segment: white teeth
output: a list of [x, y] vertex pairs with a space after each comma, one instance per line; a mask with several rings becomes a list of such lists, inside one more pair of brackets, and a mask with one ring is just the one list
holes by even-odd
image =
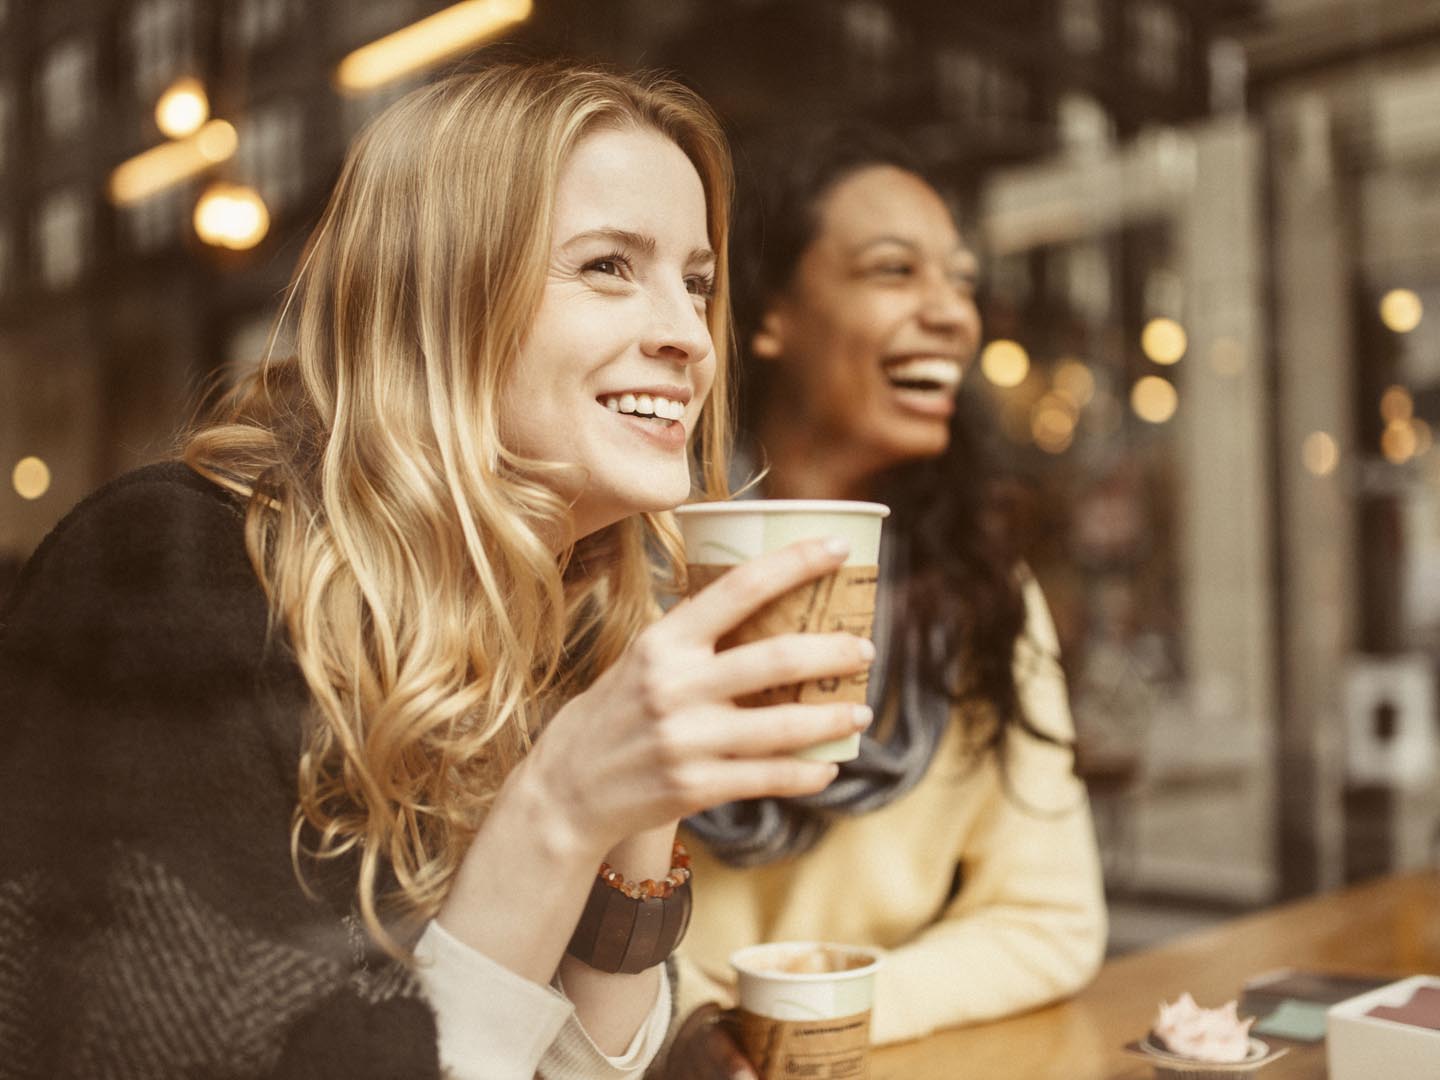
[[943, 389], [952, 389], [961, 383], [962, 370], [958, 361], [942, 358], [916, 358], [902, 361], [887, 367], [886, 375], [892, 382], [919, 383], [933, 384]]
[[602, 403], [609, 411], [625, 414], [652, 416], [663, 419], [677, 421], [683, 419], [685, 412], [685, 403], [664, 397], [641, 394], [626, 393], [618, 396], [609, 396], [602, 398]]

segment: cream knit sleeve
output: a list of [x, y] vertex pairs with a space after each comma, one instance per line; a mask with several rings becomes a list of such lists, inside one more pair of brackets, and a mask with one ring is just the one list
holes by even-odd
[[[921, 1037], [938, 1028], [991, 1019], [1043, 1004], [1075, 992], [1093, 976], [1104, 954], [1106, 922], [1099, 857], [1084, 787], [1073, 774], [1071, 751], [1014, 730], [1007, 737], [1004, 768], [975, 775], [973, 783], [992, 783], [986, 804], [960, 850], [947, 855], [962, 867], [962, 889], [935, 923], [889, 954], [879, 976], [872, 1032], [877, 1043]], [[1074, 737], [1054, 627], [1037, 583], [1026, 582], [1027, 630], [1016, 647], [1016, 675], [1023, 708], [1034, 727], [1064, 741]]]

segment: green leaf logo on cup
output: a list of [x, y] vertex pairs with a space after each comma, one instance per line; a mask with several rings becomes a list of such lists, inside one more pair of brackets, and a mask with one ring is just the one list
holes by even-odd
[[[845, 564], [837, 571], [782, 595], [720, 641], [721, 649], [788, 632], [847, 632], [866, 637], [871, 634], [878, 582], [878, 557], [883, 519], [889, 515], [889, 508], [879, 503], [835, 500], [743, 500], [686, 505], [674, 511], [685, 542], [689, 593], [697, 592], [731, 568], [799, 540], [837, 536], [849, 541], [850, 551]], [[832, 678], [782, 686], [736, 699], [741, 705], [844, 702], [865, 704], [869, 670], [844, 678]], [[799, 756], [824, 761], [846, 761], [858, 756], [859, 734], [807, 748]]]

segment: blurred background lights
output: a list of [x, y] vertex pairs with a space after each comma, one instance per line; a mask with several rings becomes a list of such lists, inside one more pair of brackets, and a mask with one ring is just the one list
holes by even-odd
[[1016, 342], [1006, 339], [997, 339], [986, 345], [981, 354], [981, 369], [988, 380], [997, 386], [1009, 388], [1017, 386], [1025, 380], [1030, 368], [1030, 361], [1025, 349]]
[[1417, 452], [1419, 440], [1413, 425], [1407, 420], [1398, 420], [1388, 423], [1381, 437], [1381, 451], [1386, 460], [1394, 464], [1402, 464], [1410, 460]]
[[335, 81], [342, 90], [353, 92], [369, 91], [469, 50], [481, 42], [497, 35], [530, 17], [533, 0], [467, 0], [455, 4], [355, 50], [343, 59], [336, 70]]
[[234, 250], [243, 250], [255, 246], [267, 233], [269, 226], [269, 213], [261, 197], [251, 188], [239, 185], [217, 183], [208, 188], [197, 203], [194, 214], [194, 225], [196, 232], [205, 243]]
[[236, 150], [238, 139], [235, 128], [227, 121], [215, 119], [205, 124], [190, 136], [154, 147], [124, 162], [112, 171], [108, 185], [108, 193], [112, 202], [122, 206], [138, 202], [229, 158]]
[[1144, 376], [1134, 384], [1131, 393], [1131, 406], [1136, 415], [1149, 423], [1158, 424], [1167, 422], [1174, 414], [1178, 406], [1178, 394], [1173, 384], [1158, 376]]
[[1379, 408], [1382, 418], [1388, 422], [1407, 421], [1413, 416], [1414, 408], [1412, 395], [1406, 388], [1393, 384], [1382, 393]]
[[51, 474], [48, 466], [40, 457], [26, 456], [16, 463], [12, 472], [12, 484], [16, 492], [23, 498], [29, 500], [40, 499], [48, 490], [51, 483]]
[[1329, 433], [1322, 431], [1315, 431], [1307, 435], [1302, 444], [1302, 462], [1307, 471], [1318, 477], [1330, 476], [1338, 465], [1340, 456], [1337, 442]]
[[1053, 384], [1056, 393], [1063, 396], [1076, 408], [1082, 408], [1092, 400], [1095, 390], [1095, 380], [1090, 370], [1082, 361], [1070, 359], [1062, 362], [1056, 369], [1053, 376]]
[[1385, 326], [1396, 333], [1408, 333], [1417, 327], [1423, 316], [1423, 305], [1419, 297], [1413, 290], [1403, 288], [1389, 290], [1382, 298], [1379, 305], [1380, 316]]
[[1432, 428], [1426, 421], [1417, 418], [1410, 421], [1411, 427], [1416, 439], [1416, 444], [1414, 452], [1416, 458], [1424, 455], [1434, 446], [1434, 434]]
[[1188, 339], [1184, 329], [1176, 320], [1166, 317], [1158, 317], [1150, 320], [1145, 326], [1141, 335], [1141, 346], [1146, 356], [1156, 364], [1169, 365], [1176, 363], [1183, 357], [1188, 346]]
[[155, 115], [158, 128], [170, 138], [183, 138], [196, 132], [209, 117], [209, 102], [203, 86], [197, 79], [186, 77], [176, 81], [162, 94], [156, 106]]
[[1072, 444], [1077, 418], [1068, 399], [1052, 393], [1041, 398], [1032, 409], [1030, 421], [1032, 435], [1037, 446], [1049, 453], [1056, 454], [1063, 453]]

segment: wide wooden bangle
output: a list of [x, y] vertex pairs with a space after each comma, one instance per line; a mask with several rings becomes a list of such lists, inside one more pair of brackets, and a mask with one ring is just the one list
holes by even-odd
[[589, 966], [608, 973], [638, 973], [663, 962], [677, 947], [688, 927], [692, 905], [687, 857], [683, 874], [671, 874], [675, 880], [667, 879], [662, 890], [658, 882], [622, 883], [629, 888], [617, 887], [614, 877], [607, 878], [602, 871], [593, 882], [586, 904], [567, 948], [568, 953]]

